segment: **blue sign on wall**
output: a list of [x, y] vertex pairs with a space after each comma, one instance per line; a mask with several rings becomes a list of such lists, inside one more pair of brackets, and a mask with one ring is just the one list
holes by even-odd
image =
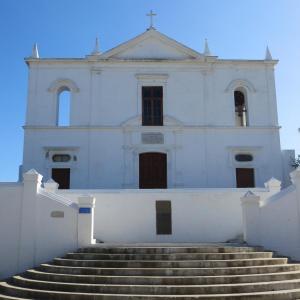
[[79, 214], [90, 214], [91, 212], [91, 208], [89, 207], [80, 207], [79, 210]]

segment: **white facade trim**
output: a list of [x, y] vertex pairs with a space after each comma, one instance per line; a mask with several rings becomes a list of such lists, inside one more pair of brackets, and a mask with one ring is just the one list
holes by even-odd
[[[196, 130], [231, 130], [235, 131], [240, 130], [246, 131], [259, 130], [277, 130], [281, 129], [281, 126], [249, 126], [245, 127], [237, 126], [217, 126], [213, 125], [209, 126], [203, 125], [194, 125], [178, 124], [180, 125], [148, 126], [143, 126], [143, 130], [152, 130], [159, 129], [165, 131], [177, 129]], [[128, 126], [127, 121], [119, 126], [62, 126], [56, 127], [58, 126], [45, 126], [27, 125], [23, 126], [24, 130], [59, 130], [63, 131], [65, 130], [69, 131], [76, 130], [119, 130], [124, 128]], [[130, 125], [130, 128], [134, 130], [142, 128], [139, 125]], [[141, 114], [128, 120], [141, 120]]]

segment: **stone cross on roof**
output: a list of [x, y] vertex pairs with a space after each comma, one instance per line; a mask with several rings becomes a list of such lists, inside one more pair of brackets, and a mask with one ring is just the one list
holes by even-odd
[[153, 17], [157, 15], [157, 14], [152, 11], [152, 10], [149, 11], [151, 12], [145, 15], [150, 17], [150, 25], [148, 29], [149, 31], [149, 29], [153, 29], [154, 28], [153, 23]]

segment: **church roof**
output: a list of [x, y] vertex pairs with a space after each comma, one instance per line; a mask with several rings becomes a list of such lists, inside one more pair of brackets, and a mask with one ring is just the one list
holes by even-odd
[[204, 54], [192, 49], [173, 39], [158, 31], [155, 28], [151, 27], [141, 34], [107, 51], [103, 53], [100, 52], [97, 39], [95, 48], [90, 55], [88, 55], [84, 58], [41, 58], [32, 56], [25, 58], [26, 63], [41, 61], [54, 62], [73, 62], [96, 61], [184, 61], [200, 61], [226, 63], [261, 63], [276, 64], [278, 61], [268, 57], [269, 59], [254, 60], [240, 59], [220, 59], [216, 56], [211, 55], [206, 40], [205, 45]]

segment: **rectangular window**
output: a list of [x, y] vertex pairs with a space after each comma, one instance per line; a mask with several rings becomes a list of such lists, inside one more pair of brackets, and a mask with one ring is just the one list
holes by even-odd
[[253, 168], [236, 168], [236, 180], [237, 188], [255, 187], [255, 183], [254, 170]]
[[172, 226], [171, 207], [171, 201], [156, 201], [156, 226], [157, 234], [172, 234]]
[[161, 86], [146, 86], [142, 87], [142, 125], [145, 126], [162, 126], [163, 124], [163, 87]]
[[52, 168], [52, 179], [59, 184], [59, 189], [69, 189], [70, 187], [70, 168]]

